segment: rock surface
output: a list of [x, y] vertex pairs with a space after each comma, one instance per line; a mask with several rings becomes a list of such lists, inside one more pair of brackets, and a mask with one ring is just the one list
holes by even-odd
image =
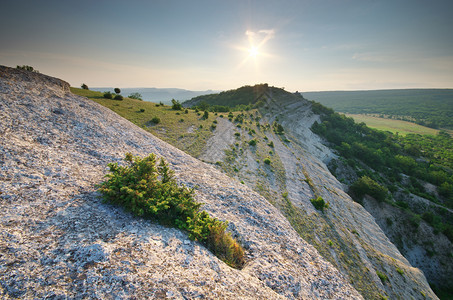
[[[4, 298], [124, 298], [163, 298], [178, 299], [199, 298], [222, 299], [320, 299], [333, 298], [337, 299], [362, 298], [344, 276], [298, 235], [279, 211], [257, 193], [213, 168], [185, 154], [88, 99], [70, 94], [68, 83], [48, 76], [0, 66], [0, 295]], [[178, 181], [196, 189], [196, 199], [206, 204], [202, 207], [218, 219], [230, 221], [229, 228], [247, 249], [247, 264], [242, 270], [231, 269], [198, 243], [189, 240], [185, 233], [133, 217], [119, 208], [101, 203], [95, 188], [107, 172], [106, 163], [120, 162], [126, 152], [143, 156], [152, 152], [165, 158], [175, 171]]]

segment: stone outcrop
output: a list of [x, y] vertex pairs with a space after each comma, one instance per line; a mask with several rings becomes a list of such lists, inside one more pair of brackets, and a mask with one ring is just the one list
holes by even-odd
[[[161, 298], [182, 299], [199, 298], [222, 299], [327, 299], [358, 299], [363, 298], [349, 283], [347, 278], [321, 256], [318, 251], [301, 238], [277, 209], [261, 196], [210, 166], [191, 157], [88, 99], [71, 94], [67, 82], [47, 76], [0, 66], [0, 294], [2, 298], [123, 298]], [[127, 151], [142, 156], [153, 153], [165, 158], [175, 171], [178, 182], [195, 188], [196, 199], [204, 203], [203, 209], [219, 219], [229, 221], [229, 230], [246, 247], [247, 263], [242, 270], [231, 269], [197, 242], [189, 240], [185, 233], [134, 217], [120, 208], [104, 204], [99, 199], [95, 186], [103, 180], [108, 162], [120, 162]], [[347, 206], [352, 216], [356, 207]]]

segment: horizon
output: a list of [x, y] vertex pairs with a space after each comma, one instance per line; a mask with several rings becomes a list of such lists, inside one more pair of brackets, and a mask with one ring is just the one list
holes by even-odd
[[38, 2], [29, 0], [18, 0], [3, 3], [5, 15], [0, 21], [0, 27], [9, 29], [1, 31], [0, 63], [7, 66], [30, 65], [42, 73], [68, 81], [72, 86], [77, 87], [84, 83], [91, 87], [115, 86], [126, 88], [176, 88], [194, 91], [216, 90], [221, 91], [266, 82], [289, 91], [302, 91], [306, 92], [411, 89], [453, 89], [453, 38], [449, 31], [453, 26], [453, 19], [449, 16], [453, 8], [453, 2], [445, 0], [428, 2], [420, 0], [368, 1], [351, 0], [333, 1], [251, 1], [174, 1], [130, 2], [114, 1], [104, 2], [78, 1], [76, 5], [65, 1], [46, 0]]

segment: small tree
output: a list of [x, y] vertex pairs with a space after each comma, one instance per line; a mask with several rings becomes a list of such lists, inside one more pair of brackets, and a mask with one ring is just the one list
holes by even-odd
[[84, 83], [81, 85], [81, 88], [85, 90], [89, 90], [88, 86]]
[[180, 102], [174, 99], [172, 99], [172, 109], [175, 110], [182, 110], [182, 106]]
[[139, 100], [143, 100], [142, 97], [142, 95], [140, 93], [136, 92], [134, 93], [133, 93], [128, 96], [129, 98]]
[[116, 96], [115, 94], [114, 100], [123, 100], [123, 96], [118, 94]]
[[114, 88], [114, 92], [117, 94], [120, 94], [121, 92], [122, 91], [118, 88]]
[[206, 119], [204, 120], [208, 119], [209, 115], [209, 112], [206, 110], [205, 110], [203, 115], [203, 119]]

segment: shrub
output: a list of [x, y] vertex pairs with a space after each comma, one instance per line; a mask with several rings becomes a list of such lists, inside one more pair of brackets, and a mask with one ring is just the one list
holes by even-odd
[[204, 111], [203, 115], [203, 119], [206, 119], [204, 120], [208, 119], [209, 115], [209, 113], [206, 109], [206, 111]]
[[122, 91], [118, 88], [114, 88], [114, 92], [117, 94], [120, 94], [121, 92]]
[[379, 201], [384, 201], [386, 197], [388, 190], [367, 176], [363, 176], [353, 183], [350, 188], [350, 192], [355, 196], [356, 200], [362, 199], [364, 195], [367, 194]]
[[272, 140], [268, 145], [269, 147], [274, 148], [274, 144]]
[[257, 142], [256, 139], [253, 139], [248, 142], [250, 146], [256, 146]]
[[156, 117], [153, 117], [151, 120], [152, 123], [156, 124], [160, 123], [161, 119], [160, 121], [160, 118]]
[[172, 99], [172, 109], [175, 110], [182, 110], [182, 106], [180, 102], [174, 99]]
[[142, 112], [145, 112], [145, 109], [142, 108], [138, 111]]
[[328, 203], [326, 203], [322, 197], [318, 197], [314, 199], [310, 199], [310, 200], [313, 205], [317, 210], [324, 211], [324, 208], [328, 208]]
[[265, 160], [264, 158], [264, 163], [268, 165], [272, 164], [271, 163], [271, 162], [270, 158], [266, 158]]
[[89, 90], [88, 86], [84, 83], [81, 85], [81, 88], [85, 90]]
[[162, 157], [157, 164], [156, 155], [152, 154], [144, 158], [135, 157], [127, 153], [125, 159], [127, 166], [120, 166], [116, 163], [108, 164], [111, 173], [106, 175], [107, 180], [99, 185], [99, 189], [105, 201], [115, 205], [120, 205], [135, 215], [158, 221], [159, 223], [172, 226], [188, 232], [190, 238], [201, 242], [218, 257], [232, 267], [240, 268], [244, 263], [244, 249], [226, 231], [227, 223], [212, 217], [205, 211], [200, 211], [201, 204], [193, 198], [194, 191], [184, 186], [178, 186], [174, 177], [174, 173]]
[[274, 128], [274, 132], [277, 134], [282, 135], [284, 133], [284, 129], [282, 125], [277, 123], [278, 122], [274, 122], [273, 126]]
[[123, 96], [121, 95], [115, 95], [114, 100], [123, 100]]
[[35, 69], [31, 66], [27, 65], [24, 65], [20, 66], [18, 64], [16, 68], [19, 69], [28, 71], [32, 72], [39, 73], [39, 71]]
[[109, 99], [113, 99], [113, 94], [112, 93], [108, 91], [109, 92], [105, 92], [103, 96], [104, 98]]
[[136, 92], [137, 93], [133, 93], [128, 96], [129, 98], [138, 100], [142, 100], [142, 95], [140, 93]]
[[380, 279], [383, 284], [385, 284], [386, 281], [388, 281], [388, 279], [387, 275], [386, 275], [383, 273], [379, 271], [376, 271], [376, 273]]

